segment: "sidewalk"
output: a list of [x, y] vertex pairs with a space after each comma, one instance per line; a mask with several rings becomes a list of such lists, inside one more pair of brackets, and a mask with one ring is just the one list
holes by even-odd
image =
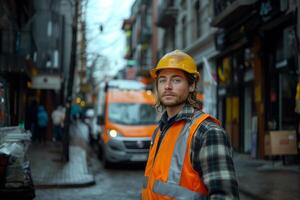
[[[28, 158], [30, 162], [31, 172], [33, 180], [34, 186], [37, 188], [60, 187], [79, 187], [91, 185], [95, 184], [94, 176], [88, 172], [86, 150], [83, 148], [71, 142], [69, 149], [69, 162], [62, 162], [62, 144], [49, 141], [45, 144], [32, 143], [29, 149], [28, 154]], [[73, 126], [70, 130], [74, 130]]]
[[280, 199], [298, 200], [300, 196], [300, 165], [284, 165], [279, 161], [274, 162], [265, 160], [261, 160], [253, 159], [248, 155], [240, 154], [235, 153], [234, 158], [239, 184], [240, 192], [254, 199], [261, 200], [282, 200]]
[[[52, 142], [48, 142], [47, 144], [31, 144], [28, 154], [31, 165], [31, 172], [34, 184], [36, 188], [67, 187], [80, 187], [95, 184], [94, 177], [88, 172], [86, 151], [85, 147], [86, 143], [84, 134], [86, 130], [82, 124], [79, 123], [71, 127], [70, 132], [72, 133], [72, 137], [70, 149], [70, 161], [66, 163], [61, 161], [62, 151], [61, 153], [62, 147]], [[241, 154], [235, 152], [234, 157], [235, 165], [239, 183], [240, 193], [253, 199], [262, 200], [279, 200], [283, 199], [294, 200], [298, 200], [300, 196], [300, 165], [284, 165], [279, 161], [274, 162], [265, 160], [252, 159], [249, 155]]]

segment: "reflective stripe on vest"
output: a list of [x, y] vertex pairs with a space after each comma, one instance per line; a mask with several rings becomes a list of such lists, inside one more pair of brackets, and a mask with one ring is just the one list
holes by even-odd
[[191, 191], [177, 184], [170, 183], [166, 183], [159, 181], [155, 181], [153, 188], [153, 191], [157, 193], [162, 195], [166, 195], [173, 198], [176, 198], [176, 200], [207, 200], [207, 197], [203, 196], [200, 194], [196, 192]]
[[[185, 125], [176, 142], [174, 150], [172, 157], [171, 164], [169, 171], [168, 183], [169, 182], [179, 184], [182, 170], [182, 167], [184, 162], [185, 154], [187, 146], [188, 138], [190, 131], [192, 125], [196, 125], [195, 120], [200, 118], [201, 112], [197, 112], [191, 121], [190, 121]], [[203, 121], [210, 115], [204, 113], [201, 117], [203, 118], [202, 122]], [[200, 125], [199, 123], [197, 126]]]

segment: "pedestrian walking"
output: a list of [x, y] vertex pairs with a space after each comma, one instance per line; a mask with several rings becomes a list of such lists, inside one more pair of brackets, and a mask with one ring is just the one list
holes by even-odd
[[71, 105], [71, 109], [70, 113], [71, 117], [71, 121], [74, 123], [78, 122], [78, 121], [80, 118], [81, 114], [81, 110], [80, 106], [76, 103], [74, 103]]
[[65, 114], [65, 110], [63, 106], [59, 106], [52, 112], [51, 116], [53, 125], [53, 136], [54, 134], [53, 140], [56, 141], [61, 141], [62, 139], [63, 130], [64, 124]]
[[152, 199], [239, 199], [238, 187], [232, 155], [232, 149], [225, 131], [216, 119], [205, 113], [200, 110], [201, 104], [196, 98], [196, 87], [200, 76], [193, 58], [187, 54], [179, 50], [175, 50], [167, 54], [159, 60], [157, 66], [150, 71], [151, 76], [155, 79], [157, 98], [156, 106], [157, 110], [163, 112], [158, 126], [154, 132], [152, 139], [151, 145], [145, 172], [145, 181], [143, 186], [142, 195], [143, 200]]
[[46, 140], [46, 136], [48, 124], [48, 114], [44, 106], [43, 105], [39, 105], [38, 107], [37, 118], [37, 125], [38, 129], [37, 130], [37, 137], [39, 142], [45, 142]]

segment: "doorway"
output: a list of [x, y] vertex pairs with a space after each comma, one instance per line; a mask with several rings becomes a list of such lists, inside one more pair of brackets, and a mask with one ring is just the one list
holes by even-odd
[[250, 86], [246, 86], [244, 89], [244, 132], [243, 142], [244, 144], [243, 151], [247, 153], [250, 153], [251, 149], [251, 145], [252, 137], [251, 138], [252, 130], [252, 89]]

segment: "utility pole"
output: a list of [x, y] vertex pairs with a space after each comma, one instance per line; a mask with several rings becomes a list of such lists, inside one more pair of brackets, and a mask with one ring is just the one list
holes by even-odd
[[75, 71], [76, 63], [77, 43], [77, 31], [78, 19], [79, 0], [75, 0], [75, 12], [72, 25], [72, 41], [70, 67], [69, 66], [70, 71], [70, 75], [68, 80], [67, 89], [67, 100], [65, 124], [65, 129], [63, 137], [63, 160], [67, 162], [69, 161], [69, 148], [70, 138], [69, 134], [71, 121], [71, 117], [70, 113], [72, 101], [73, 86]]

